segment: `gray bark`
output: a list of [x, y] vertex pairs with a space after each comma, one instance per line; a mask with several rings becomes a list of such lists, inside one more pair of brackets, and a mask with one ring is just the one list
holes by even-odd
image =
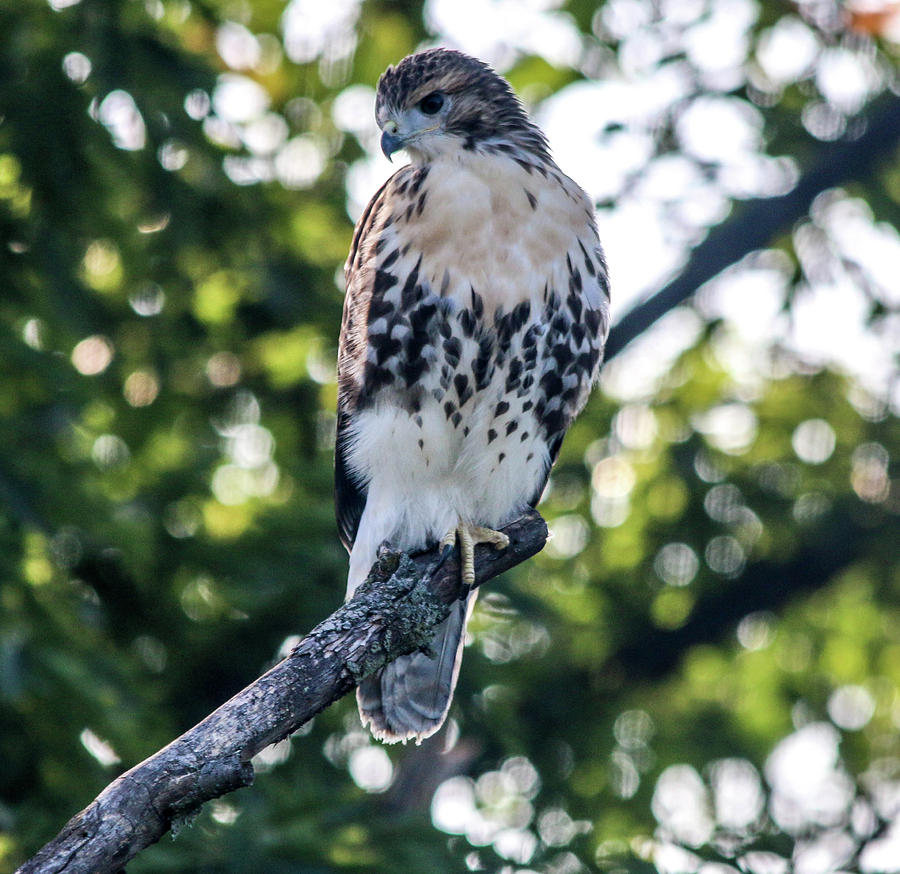
[[[463, 593], [456, 550], [439, 558], [435, 549], [414, 557], [382, 549], [368, 579], [357, 591], [354, 597], [310, 632], [285, 659], [169, 745], [116, 779], [86, 808], [69, 821], [60, 833], [19, 869], [18, 874], [111, 874], [122, 870], [127, 861], [181, 823], [189, 821], [204, 802], [253, 783], [252, 757], [265, 747], [284, 738], [354, 688], [361, 679], [398, 657], [427, 647], [435, 629]], [[535, 511], [501, 529], [510, 537], [510, 546], [502, 552], [486, 546], [476, 547], [476, 587], [539, 552], [547, 538], [546, 524]]]

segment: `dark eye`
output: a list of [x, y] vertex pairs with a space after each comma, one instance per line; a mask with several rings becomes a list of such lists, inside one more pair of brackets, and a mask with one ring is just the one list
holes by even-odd
[[441, 109], [444, 104], [444, 96], [438, 92], [433, 92], [422, 99], [419, 104], [420, 110], [427, 115], [434, 115]]

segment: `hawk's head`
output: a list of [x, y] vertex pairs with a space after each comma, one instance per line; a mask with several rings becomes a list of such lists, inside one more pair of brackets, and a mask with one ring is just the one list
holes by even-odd
[[486, 144], [510, 143], [543, 158], [548, 156], [545, 137], [530, 120], [508, 83], [484, 62], [457, 51], [437, 48], [408, 56], [395, 66], [389, 66], [379, 79], [376, 102], [376, 119], [383, 132], [381, 143], [386, 157], [402, 147], [408, 149], [414, 158], [428, 159], [459, 149], [474, 150]]

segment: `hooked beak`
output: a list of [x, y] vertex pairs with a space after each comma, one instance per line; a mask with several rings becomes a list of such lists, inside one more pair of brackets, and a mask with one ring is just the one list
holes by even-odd
[[385, 130], [382, 135], [381, 140], [381, 148], [386, 158], [390, 161], [393, 153], [403, 147], [404, 143], [404, 139], [396, 134], [396, 132], [392, 132]]

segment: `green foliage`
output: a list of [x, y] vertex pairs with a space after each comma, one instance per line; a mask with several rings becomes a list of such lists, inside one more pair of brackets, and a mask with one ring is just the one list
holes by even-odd
[[[155, 751], [257, 676], [284, 645], [330, 613], [342, 600], [346, 562], [332, 518], [331, 479], [335, 355], [342, 295], [334, 280], [352, 236], [345, 186], [364, 145], [336, 122], [336, 103], [427, 38], [421, 4], [366, 2], [324, 49], [285, 55], [282, 3], [0, 0], [0, 761], [0, 871], [12, 871], [118, 773]], [[137, 857], [129, 871], [373, 872], [697, 870], [700, 859], [729, 862], [751, 850], [787, 857], [829, 829], [853, 836], [846, 870], [859, 865], [861, 845], [884, 834], [887, 815], [877, 794], [900, 774], [900, 629], [896, 462], [900, 429], [886, 402], [854, 376], [763, 342], [747, 353], [731, 321], [711, 311], [702, 298], [668, 317], [695, 326], [668, 362], [658, 341], [679, 326], [665, 321], [609, 365], [602, 388], [568, 436], [543, 507], [556, 537], [544, 553], [481, 596], [449, 730], [420, 749], [381, 749], [360, 730], [352, 700], [343, 701], [259, 760], [255, 785], [207, 806], [192, 825]], [[850, 782], [851, 807], [785, 827], [773, 750], [799, 733], [825, 725], [841, 743], [832, 771]], [[800, 121], [818, 98], [808, 77], [769, 99], [753, 83], [734, 86], [763, 112], [771, 154], [815, 155], [817, 143]], [[269, 128], [219, 115], [214, 101], [231, 69], [216, 47], [224, 23], [244, 28], [256, 60], [240, 71]], [[529, 101], [539, 101], [587, 75], [524, 52], [508, 76]], [[595, 70], [610, 70], [620, 45], [593, 3], [567, 4]], [[897, 167], [889, 163], [854, 185], [879, 222], [898, 221]], [[786, 275], [784, 312], [817, 279], [793, 236], [771, 242]], [[759, 811], [729, 821], [721, 796], [737, 773], [759, 787]], [[664, 802], [670, 789], [703, 809], [679, 831]], [[676, 153], [677, 106], [654, 133], [656, 154]], [[762, 2], [750, 38], [784, 18], [784, 4]], [[656, 370], [644, 389], [622, 389], [623, 379], [650, 361]], [[886, 331], [890, 307], [872, 296], [872, 332]], [[889, 44], [869, 46], [881, 70], [893, 63]], [[840, 43], [841, 31], [822, 27], [821, 40]], [[694, 96], [711, 86], [697, 73]]]

